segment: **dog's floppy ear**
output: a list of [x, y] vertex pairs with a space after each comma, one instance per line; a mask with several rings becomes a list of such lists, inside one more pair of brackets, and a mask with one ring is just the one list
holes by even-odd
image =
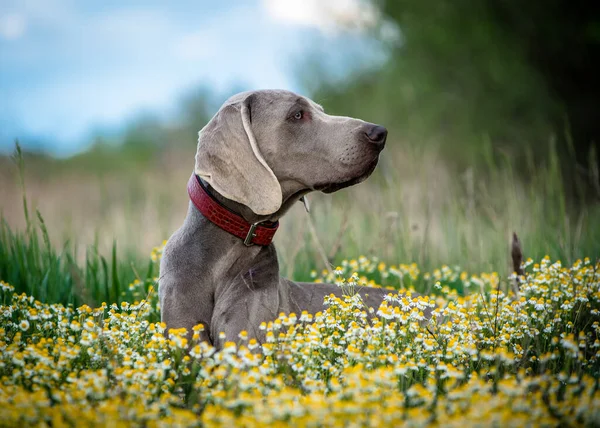
[[261, 154], [252, 130], [251, 119], [251, 109], [254, 96], [251, 94], [241, 101], [223, 106], [211, 120], [199, 133], [198, 145], [195, 160], [195, 173], [210, 184], [214, 189], [227, 198], [247, 206], [255, 213], [259, 215], [268, 215], [274, 213], [282, 206], [282, 192], [279, 182]]

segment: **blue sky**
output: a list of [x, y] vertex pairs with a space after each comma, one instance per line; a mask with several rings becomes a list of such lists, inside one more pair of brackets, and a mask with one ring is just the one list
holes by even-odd
[[24, 145], [61, 155], [69, 154], [82, 149], [94, 129], [116, 129], [141, 112], [148, 111], [167, 117], [175, 115], [174, 107], [185, 92], [201, 85], [219, 91], [226, 91], [230, 88], [284, 88], [301, 91], [302, 66], [307, 64], [306, 58], [316, 58], [325, 62], [360, 48], [365, 39], [359, 30], [368, 26], [374, 18], [373, 11], [360, 0], [332, 0], [327, 3], [317, 0], [162, 1], [139, 1], [3, 0], [0, 4], [0, 153], [12, 150], [15, 137], [19, 137]]

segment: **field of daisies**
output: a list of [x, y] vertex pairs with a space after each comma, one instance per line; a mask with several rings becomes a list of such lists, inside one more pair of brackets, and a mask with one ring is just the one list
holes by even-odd
[[[189, 337], [185, 331], [172, 330], [166, 340], [156, 297], [156, 278], [134, 281], [129, 287], [130, 302], [104, 303], [96, 307], [41, 303], [29, 295], [16, 293], [12, 285], [1, 281], [0, 302], [0, 421], [3, 426], [272, 426], [600, 426], [600, 262], [586, 259], [567, 267], [546, 257], [538, 263], [527, 260], [524, 275], [501, 279], [497, 273], [473, 275], [447, 266], [429, 273], [420, 272], [416, 265], [388, 266], [376, 260], [363, 257], [346, 261], [332, 272], [313, 272], [315, 281], [335, 281], [344, 291], [344, 298], [326, 297], [326, 310], [316, 314], [283, 314], [259, 327], [265, 331], [266, 343], [259, 343], [244, 332], [219, 351], [199, 339], [199, 325]], [[363, 286], [387, 286], [391, 291], [380, 307], [369, 315], [355, 291]], [[160, 248], [153, 252], [151, 264], [155, 266], [160, 257]], [[415, 286], [427, 293], [415, 294]]]

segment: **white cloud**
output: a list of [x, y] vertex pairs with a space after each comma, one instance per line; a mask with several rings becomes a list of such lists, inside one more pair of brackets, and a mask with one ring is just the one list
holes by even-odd
[[378, 10], [367, 0], [306, 0], [302, 1], [296, 0], [263, 0], [263, 5], [271, 19], [281, 22], [287, 22], [306, 26], [315, 27], [327, 34], [335, 33], [341, 30], [363, 30], [376, 24], [379, 18]]
[[17, 14], [13, 13], [0, 16], [0, 37], [1, 37], [7, 40], [15, 40], [21, 38], [25, 34], [27, 26], [27, 22], [24, 16]]

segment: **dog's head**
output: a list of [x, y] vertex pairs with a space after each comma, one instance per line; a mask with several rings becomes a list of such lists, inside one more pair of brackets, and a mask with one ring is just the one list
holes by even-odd
[[229, 99], [199, 133], [195, 172], [223, 196], [248, 207], [257, 215], [270, 215], [279, 211], [287, 200], [296, 200], [308, 192], [315, 190], [330, 193], [362, 181], [372, 173], [378, 161], [379, 154], [385, 145], [387, 130], [383, 127], [352, 118], [327, 115], [321, 106], [309, 99], [288, 91], [276, 90], [262, 90], [238, 94]]

